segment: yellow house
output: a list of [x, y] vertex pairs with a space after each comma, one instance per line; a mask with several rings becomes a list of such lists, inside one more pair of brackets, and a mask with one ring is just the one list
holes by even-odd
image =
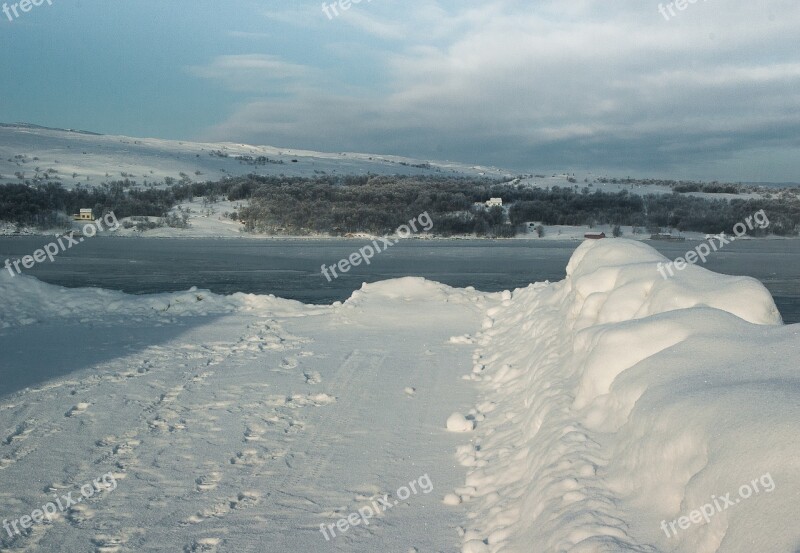
[[80, 213], [73, 215], [73, 219], [79, 221], [94, 221], [92, 209], [80, 209]]

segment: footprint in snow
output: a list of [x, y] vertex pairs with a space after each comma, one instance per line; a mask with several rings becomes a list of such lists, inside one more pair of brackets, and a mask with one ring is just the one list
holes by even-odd
[[304, 373], [305, 383], [310, 385], [317, 384], [322, 382], [322, 378], [319, 372], [313, 371], [315, 372], [308, 372]]
[[252, 423], [247, 425], [244, 435], [244, 442], [262, 441], [263, 437], [267, 430], [264, 426], [256, 423]]
[[89, 403], [81, 402], [76, 405], [70, 409], [66, 414], [65, 412], [65, 417], [72, 417], [80, 415], [84, 413], [92, 405]]
[[78, 526], [87, 521], [93, 519], [95, 515], [95, 511], [86, 504], [79, 504], [71, 508], [67, 516], [70, 521], [73, 525]]
[[198, 539], [191, 545], [184, 548], [184, 553], [215, 553], [218, 551], [218, 547], [222, 542], [222, 540], [218, 538], [209, 537], [207, 538], [202, 538]]
[[182, 523], [187, 524], [198, 524], [210, 518], [220, 518], [225, 516], [234, 510], [246, 509], [255, 506], [260, 502], [261, 498], [260, 493], [253, 491], [243, 491], [236, 496], [218, 503], [191, 516]]
[[210, 491], [216, 489], [222, 478], [222, 473], [219, 471], [212, 471], [207, 474], [199, 477], [195, 481], [197, 491], [202, 492]]
[[35, 426], [35, 420], [31, 419], [17, 426], [13, 433], [6, 438], [2, 443], [5, 445], [10, 445], [17, 441], [21, 441], [25, 440], [30, 433], [34, 430]]
[[127, 544], [127, 536], [120, 534], [112, 535], [102, 534], [95, 536], [92, 540], [92, 542], [95, 546], [96, 553], [117, 553]]

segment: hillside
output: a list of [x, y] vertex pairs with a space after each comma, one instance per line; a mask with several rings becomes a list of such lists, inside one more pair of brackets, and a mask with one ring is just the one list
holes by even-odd
[[353, 153], [328, 153], [231, 143], [203, 143], [97, 134], [81, 131], [48, 128], [25, 124], [14, 125], [0, 124], [0, 184], [33, 179], [38, 175], [44, 180], [57, 180], [68, 186], [80, 184], [98, 185], [105, 181], [128, 179], [141, 183], [163, 183], [165, 179], [181, 180], [181, 173], [194, 181], [215, 181], [226, 177], [251, 174], [311, 177], [321, 174], [363, 175], [369, 173], [381, 175], [445, 175], [509, 177], [510, 173], [498, 168], [412, 159], [394, 156]]

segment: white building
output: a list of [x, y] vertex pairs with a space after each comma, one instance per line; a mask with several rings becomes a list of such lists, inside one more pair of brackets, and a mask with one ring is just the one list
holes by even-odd
[[490, 198], [485, 204], [487, 208], [495, 207], [495, 206], [499, 207], [503, 207], [503, 203], [502, 198]]

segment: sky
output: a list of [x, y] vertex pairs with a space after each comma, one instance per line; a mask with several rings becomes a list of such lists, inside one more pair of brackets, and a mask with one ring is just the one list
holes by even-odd
[[800, 182], [800, 3], [795, 0], [672, 0], [561, 0], [409, 1], [367, 0], [325, 11], [319, 1], [179, 0], [44, 0], [24, 13], [14, 0], [0, 17], [0, 120], [141, 137], [246, 143], [327, 151], [354, 151], [486, 164], [522, 171], [596, 171], [604, 174], [756, 182]]

